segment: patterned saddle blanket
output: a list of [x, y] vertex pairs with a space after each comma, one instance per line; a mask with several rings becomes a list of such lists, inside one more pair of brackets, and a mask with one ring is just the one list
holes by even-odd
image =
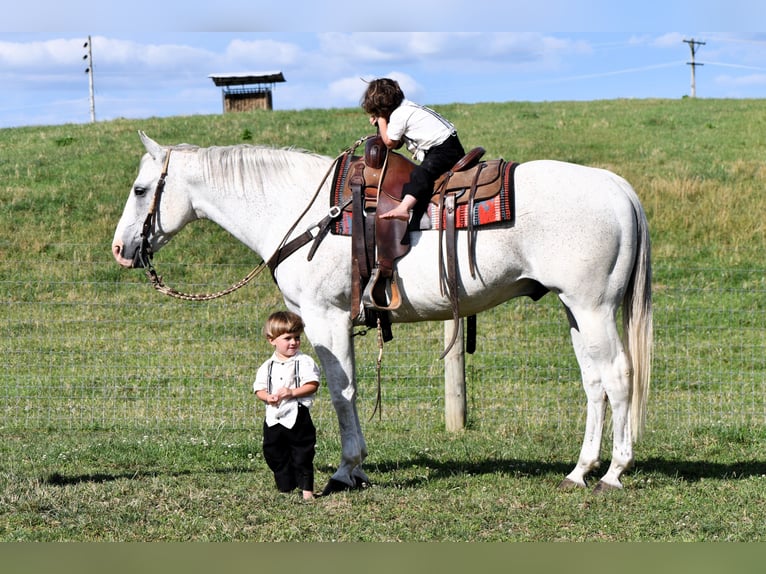
[[[463, 171], [446, 174], [437, 180], [432, 198], [424, 217], [410, 225], [410, 230], [444, 229], [445, 221], [440, 202], [441, 193], [454, 193], [457, 197], [456, 203], [455, 224], [457, 229], [467, 229], [513, 220], [514, 171], [519, 164], [499, 159], [479, 162], [475, 166]], [[370, 166], [364, 157], [348, 154], [339, 161], [334, 174], [330, 199], [330, 206], [347, 204], [352, 193], [350, 181], [353, 165], [362, 172], [364, 184], [364, 208], [369, 211], [375, 210], [379, 193], [384, 193], [396, 200], [400, 199], [403, 185], [408, 181], [410, 172], [414, 164], [402, 155], [395, 152], [388, 152], [388, 164], [385, 168]], [[331, 227], [332, 234], [352, 236], [352, 204], [349, 204]]]

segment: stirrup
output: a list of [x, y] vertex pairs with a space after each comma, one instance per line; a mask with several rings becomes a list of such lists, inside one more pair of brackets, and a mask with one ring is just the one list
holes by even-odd
[[376, 267], [373, 270], [362, 296], [363, 306], [383, 311], [389, 311], [398, 309], [401, 304], [401, 298], [398, 286], [398, 281], [397, 272], [394, 270], [388, 282], [385, 278], [380, 277], [380, 268]]

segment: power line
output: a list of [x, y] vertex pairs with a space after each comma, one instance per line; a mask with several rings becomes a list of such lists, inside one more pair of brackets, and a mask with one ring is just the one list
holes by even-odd
[[691, 40], [683, 40], [683, 42], [689, 44], [691, 52], [691, 62], [686, 63], [691, 66], [691, 96], [692, 98], [696, 97], [696, 81], [695, 72], [696, 66], [701, 66], [705, 64], [695, 62], [696, 48], [698, 46], [707, 44], [704, 42], [696, 41], [692, 38]]

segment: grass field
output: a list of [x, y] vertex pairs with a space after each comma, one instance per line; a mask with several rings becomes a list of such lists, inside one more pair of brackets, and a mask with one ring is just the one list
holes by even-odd
[[[245, 143], [300, 147], [334, 157], [370, 128], [362, 111], [349, 109], [250, 113], [0, 130], [0, 270], [2, 378], [0, 393], [0, 540], [71, 541], [245, 540], [250, 541], [760, 541], [766, 538], [765, 275], [763, 260], [766, 165], [766, 101], [685, 99], [455, 105], [438, 107], [458, 125], [465, 147], [484, 146], [488, 156], [519, 160], [553, 158], [612, 169], [633, 183], [647, 211], [653, 243], [657, 349], [648, 434], [637, 446], [637, 467], [625, 477], [626, 490], [601, 497], [554, 488], [575, 462], [584, 422], [581, 389], [560, 307], [551, 296], [536, 304], [518, 300], [480, 318], [479, 353], [468, 360], [469, 426], [456, 435], [443, 430], [441, 363], [442, 325], [397, 326], [383, 363], [389, 377], [403, 383], [384, 387], [384, 416], [367, 422], [374, 393], [375, 337], [359, 337], [360, 395], [370, 455], [366, 467], [375, 485], [369, 490], [335, 495], [308, 505], [276, 492], [260, 451], [260, 414], [246, 388], [264, 351], [259, 334], [261, 321], [281, 301], [268, 279], [220, 301], [202, 307], [163, 299], [149, 289], [141, 273], [122, 270], [111, 260], [108, 247], [143, 151], [135, 131], [142, 129], [159, 142], [210, 145]], [[157, 266], [179, 286], [202, 291], [238, 279], [258, 262], [250, 252], [210, 223], [193, 224], [157, 256]], [[315, 406], [318, 425], [317, 488], [331, 476], [340, 455], [337, 424], [325, 393]], [[416, 334], [423, 343], [419, 350], [406, 347], [404, 333]]]

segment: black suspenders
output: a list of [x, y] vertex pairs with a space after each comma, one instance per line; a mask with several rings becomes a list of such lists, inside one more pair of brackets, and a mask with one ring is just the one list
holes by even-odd
[[[295, 359], [294, 361], [294, 367], [293, 384], [296, 389], [300, 386], [299, 365], [299, 360]], [[274, 360], [271, 360], [268, 365], [267, 382], [267, 392], [272, 395], [272, 371], [274, 363]], [[288, 388], [290, 386], [288, 383]]]

